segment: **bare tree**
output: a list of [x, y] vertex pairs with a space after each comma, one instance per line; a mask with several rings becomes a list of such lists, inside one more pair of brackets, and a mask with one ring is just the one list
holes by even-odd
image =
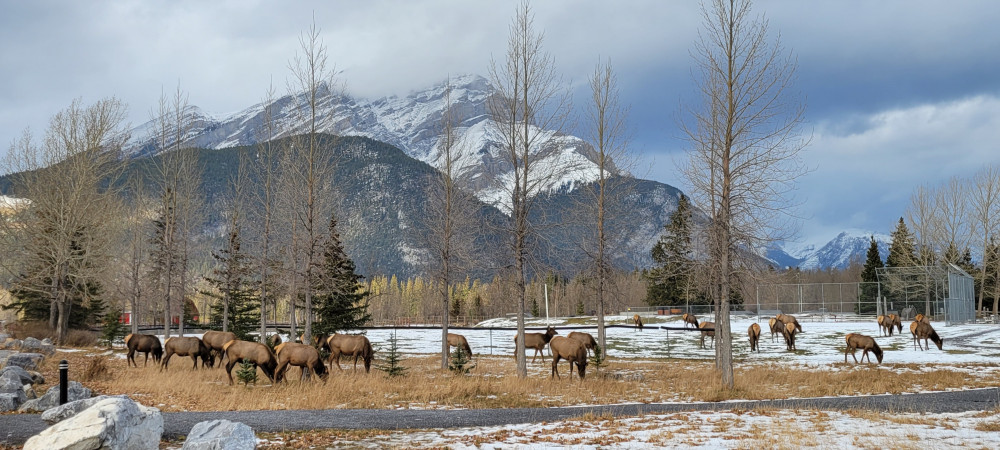
[[124, 221], [125, 231], [124, 235], [123, 262], [122, 266], [124, 270], [123, 284], [119, 288], [121, 294], [128, 299], [131, 312], [130, 325], [131, 333], [138, 333], [139, 320], [143, 315], [141, 310], [144, 306], [145, 290], [145, 269], [148, 262], [149, 242], [149, 219], [147, 215], [151, 207], [150, 199], [146, 195], [143, 177], [136, 176], [129, 180], [129, 186], [131, 201]]
[[462, 119], [455, 116], [456, 112], [451, 99], [451, 85], [449, 81], [445, 91], [446, 106], [441, 119], [441, 136], [437, 144], [440, 154], [437, 165], [439, 170], [428, 183], [427, 229], [426, 242], [431, 251], [430, 265], [441, 302], [442, 326], [442, 369], [448, 369], [450, 349], [447, 341], [450, 313], [450, 295], [453, 275], [461, 270], [470, 259], [475, 202], [464, 187], [468, 184], [458, 176], [464, 150], [459, 146], [456, 126]]
[[52, 118], [43, 143], [39, 145], [34, 143], [28, 130], [11, 148], [7, 156], [7, 168], [11, 173], [14, 194], [29, 199], [28, 204], [0, 222], [3, 236], [22, 256], [14, 270], [20, 288], [37, 294], [50, 302], [50, 327], [56, 331], [57, 342], [63, 342], [67, 333], [74, 300], [90, 301], [90, 285], [101, 280], [101, 271], [110, 266], [115, 245], [118, 241], [116, 223], [108, 223], [108, 218], [118, 215], [120, 203], [115, 181], [121, 173], [121, 150], [129, 136], [125, 122], [126, 106], [117, 99], [109, 98], [85, 107], [79, 99]]
[[609, 245], [619, 224], [614, 222], [615, 208], [633, 188], [629, 177], [615, 175], [623, 168], [621, 164], [631, 165], [632, 161], [627, 153], [627, 122], [628, 108], [620, 104], [620, 94], [612, 64], [609, 59], [606, 63], [598, 63], [590, 79], [591, 99], [588, 110], [590, 141], [596, 152], [596, 161], [598, 169], [598, 179], [592, 186], [585, 189], [588, 194], [589, 215], [595, 227], [591, 255], [595, 267], [598, 328], [598, 342], [602, 350], [607, 349], [604, 318], [610, 270]]
[[324, 96], [333, 99], [335, 67], [327, 67], [327, 51], [314, 20], [309, 30], [301, 35], [299, 41], [302, 53], [297, 55], [288, 64], [293, 79], [288, 86], [294, 98], [298, 100], [298, 113], [304, 116], [306, 123], [304, 134], [292, 147], [288, 164], [281, 169], [297, 186], [295, 190], [298, 194], [292, 204], [293, 217], [301, 231], [302, 247], [302, 275], [304, 279], [302, 284], [305, 312], [304, 339], [311, 339], [313, 318], [312, 305], [313, 287], [316, 280], [315, 269], [317, 265], [324, 223], [323, 218], [329, 206], [329, 195], [324, 195], [322, 182], [330, 172], [330, 156], [320, 149], [318, 126], [320, 103]]
[[157, 189], [160, 200], [158, 215], [155, 224], [152, 272], [160, 287], [164, 304], [164, 338], [169, 337], [173, 311], [179, 305], [179, 332], [183, 334], [184, 315], [190, 247], [189, 242], [199, 224], [202, 196], [200, 184], [201, 170], [198, 166], [196, 152], [183, 148], [190, 123], [190, 119], [186, 94], [178, 87], [171, 99], [161, 94], [158, 111], [152, 115], [155, 125], [155, 140], [161, 152], [155, 163]]
[[791, 93], [796, 66], [795, 57], [784, 51], [778, 40], [769, 41], [767, 20], [751, 16], [750, 0], [713, 0], [710, 7], [702, 6], [703, 30], [693, 52], [696, 60], [701, 105], [688, 111], [692, 123], [682, 124], [693, 147], [685, 173], [694, 203], [709, 215], [710, 223], [706, 228], [709, 289], [719, 307], [716, 311], [716, 367], [720, 371], [722, 384], [730, 389], [734, 386], [730, 316], [730, 294], [740, 281], [744, 282], [756, 272], [752, 251], [784, 236], [791, 218], [787, 212], [794, 180], [805, 172], [798, 154], [805, 144], [797, 131], [805, 108]]
[[972, 234], [980, 238], [983, 261], [978, 277], [981, 285], [977, 306], [977, 310], [982, 312], [987, 275], [987, 263], [992, 246], [990, 245], [1000, 231], [1000, 169], [992, 165], [988, 165], [975, 174], [969, 187], [968, 198], [969, 206], [973, 220], [971, 225], [973, 230]]
[[927, 186], [918, 186], [911, 195], [910, 204], [905, 213], [907, 221], [915, 238], [916, 249], [915, 260], [909, 263], [916, 266], [927, 266], [932, 264], [936, 261], [939, 247], [935, 237], [938, 226], [935, 209], [936, 208], [935, 199], [936, 195], [933, 189]]
[[488, 109], [501, 142], [504, 162], [510, 166], [512, 179], [502, 186], [511, 203], [503, 206], [510, 215], [507, 231], [512, 258], [518, 308], [518, 327], [516, 352], [518, 377], [527, 377], [523, 337], [530, 238], [536, 234], [531, 225], [530, 217], [538, 193], [551, 184], [557, 172], [565, 164], [560, 161], [558, 148], [550, 139], [552, 130], [561, 130], [568, 109], [568, 96], [560, 95], [560, 84], [555, 72], [555, 65], [551, 56], [542, 50], [543, 34], [536, 32], [529, 4], [524, 1], [518, 9], [516, 17], [510, 27], [506, 57], [503, 61], [491, 60], [489, 80], [495, 90], [488, 101]]
[[259, 274], [260, 310], [260, 339], [263, 344], [267, 335], [267, 304], [276, 307], [276, 301], [271, 300], [277, 295], [273, 290], [275, 273], [271, 269], [275, 264], [275, 253], [273, 249], [275, 243], [273, 225], [279, 183], [277, 170], [280, 159], [280, 150], [274, 140], [278, 131], [274, 119], [275, 91], [272, 85], [268, 90], [262, 102], [263, 109], [261, 126], [258, 130], [258, 143], [255, 156], [247, 163], [259, 185], [254, 189], [250, 189], [248, 215], [254, 216], [249, 225], [256, 225], [256, 269]]
[[966, 208], [967, 202], [966, 184], [958, 177], [952, 177], [936, 191], [934, 199], [934, 222], [933, 239], [939, 250], [939, 254], [943, 261], [951, 263], [958, 263], [962, 252], [968, 245], [969, 233], [969, 226]]

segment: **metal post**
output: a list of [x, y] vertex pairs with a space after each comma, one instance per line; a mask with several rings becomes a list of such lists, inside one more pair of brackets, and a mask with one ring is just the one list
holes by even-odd
[[59, 366], [59, 375], [60, 379], [59, 392], [59, 405], [67, 404], [68, 398], [68, 360], [61, 360]]
[[548, 299], [547, 282], [544, 286], [545, 305], [546, 315], [546, 322], [548, 325], [549, 315], [549, 304]]

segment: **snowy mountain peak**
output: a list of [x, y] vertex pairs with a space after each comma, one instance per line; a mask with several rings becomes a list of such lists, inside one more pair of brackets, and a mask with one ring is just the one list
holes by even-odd
[[[404, 97], [389, 96], [371, 100], [354, 98], [348, 95], [339, 96], [324, 90], [319, 100], [319, 132], [368, 137], [398, 147], [412, 157], [438, 168], [444, 167], [439, 145], [443, 117], [450, 100], [457, 127], [460, 177], [474, 182], [472, 189], [480, 199], [506, 210], [502, 193], [512, 181], [510, 165], [503, 159], [501, 141], [495, 132], [487, 110], [487, 100], [493, 91], [488, 80], [482, 76], [470, 74], [450, 78], [425, 89], [415, 91]], [[251, 145], [261, 140], [260, 130], [265, 121], [263, 104], [257, 104], [236, 113], [225, 115], [210, 115], [193, 106], [190, 111], [191, 127], [183, 145], [214, 149]], [[591, 148], [582, 139], [548, 130], [535, 130], [546, 138], [543, 143], [532, 149], [539, 155], [540, 167], [562, 167], [561, 175], [541, 185], [538, 193], [570, 188], [595, 180], [598, 173]], [[278, 98], [271, 106], [278, 132], [273, 138], [280, 138], [308, 130], [306, 115], [301, 113], [304, 100], [304, 92]], [[151, 121], [134, 129], [130, 149], [135, 153], [148, 154], [157, 152], [154, 137], [155, 124]]]
[[846, 268], [854, 261], [863, 264], [870, 245], [870, 239], [874, 237], [879, 248], [880, 256], [884, 261], [888, 253], [888, 246], [891, 241], [889, 235], [882, 233], [858, 229], [849, 229], [841, 232], [827, 242], [793, 243], [787, 244], [780, 248], [775, 248], [768, 251], [767, 256], [780, 268], [797, 267], [803, 270], [812, 270], [830, 268]]

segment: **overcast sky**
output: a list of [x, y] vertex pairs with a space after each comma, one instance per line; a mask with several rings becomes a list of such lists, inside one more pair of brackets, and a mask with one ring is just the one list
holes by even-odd
[[[361, 97], [403, 95], [461, 73], [486, 74], [491, 57], [503, 58], [510, 23], [518, 4], [513, 1], [332, 1], [0, 1], [0, 142], [3, 153], [26, 126], [40, 136], [50, 117], [80, 97], [86, 104], [113, 95], [128, 103], [133, 125], [146, 121], [162, 90], [173, 91], [179, 83], [192, 104], [212, 113], [235, 112], [258, 102], [271, 82], [283, 93], [288, 63], [298, 48], [298, 37], [314, 18], [349, 94]], [[1000, 2], [995, 1], [756, 1], [754, 10], [768, 19], [773, 36], [798, 58], [798, 85], [807, 107], [803, 132], [812, 139], [803, 157], [813, 171], [798, 180], [799, 216], [803, 217], [801, 239], [810, 242], [826, 241], [843, 229], [858, 228], [888, 233], [903, 213], [913, 189], [920, 184], [935, 186], [953, 176], [969, 176], [986, 164], [1000, 165]], [[681, 104], [694, 101], [691, 52], [701, 20], [695, 1], [584, 1], [550, 0], [533, 2], [536, 27], [545, 32], [545, 46], [566, 81], [578, 88], [577, 105], [585, 104], [582, 88], [599, 57], [610, 58], [619, 78], [624, 102], [631, 105], [632, 148], [643, 160], [638, 175], [686, 188], [676, 168], [687, 146], [676, 126]]]

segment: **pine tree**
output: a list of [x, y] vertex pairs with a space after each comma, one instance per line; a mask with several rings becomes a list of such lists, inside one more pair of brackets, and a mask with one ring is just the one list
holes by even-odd
[[232, 332], [241, 340], [254, 340], [249, 334], [259, 326], [259, 299], [256, 295], [251, 277], [252, 269], [248, 256], [241, 249], [240, 230], [234, 217], [225, 248], [211, 253], [217, 267], [213, 270], [213, 276], [205, 278], [216, 290], [201, 292], [220, 301], [212, 305], [210, 327]]
[[337, 224], [335, 216], [331, 214], [328, 229], [328, 235], [322, 247], [322, 253], [316, 273], [318, 282], [314, 289], [314, 300], [316, 308], [317, 321], [314, 325], [314, 333], [329, 333], [362, 327], [371, 319], [367, 299], [369, 293], [364, 288], [363, 277], [355, 272], [355, 263], [347, 256], [336, 228]]
[[876, 308], [874, 301], [878, 293], [878, 288], [876, 283], [879, 282], [876, 269], [884, 267], [876, 240], [872, 235], [870, 241], [870, 246], [867, 252], [866, 259], [861, 276], [861, 285], [859, 302], [855, 311], [860, 314], [866, 314], [875, 312]]
[[677, 208], [671, 215], [670, 221], [665, 227], [665, 232], [651, 250], [651, 254], [655, 267], [647, 273], [647, 303], [651, 305], [675, 305], [684, 304], [688, 294], [692, 268], [694, 264], [691, 248], [692, 231], [691, 227], [692, 211], [690, 201], [687, 196], [681, 194]]
[[[401, 365], [402, 358], [398, 348], [398, 344], [396, 332], [394, 330], [389, 339], [389, 348], [385, 353], [385, 357], [383, 362], [377, 366], [377, 369], [383, 371], [390, 377], [398, 377], [406, 375], [407, 368]], [[383, 352], [378, 351], [377, 354], [381, 354]]]
[[896, 229], [891, 234], [891, 242], [889, 248], [889, 255], [887, 256], [885, 265], [889, 267], [909, 267], [915, 265], [916, 257], [915, 239], [912, 233], [908, 229], [902, 217], [898, 221]]

